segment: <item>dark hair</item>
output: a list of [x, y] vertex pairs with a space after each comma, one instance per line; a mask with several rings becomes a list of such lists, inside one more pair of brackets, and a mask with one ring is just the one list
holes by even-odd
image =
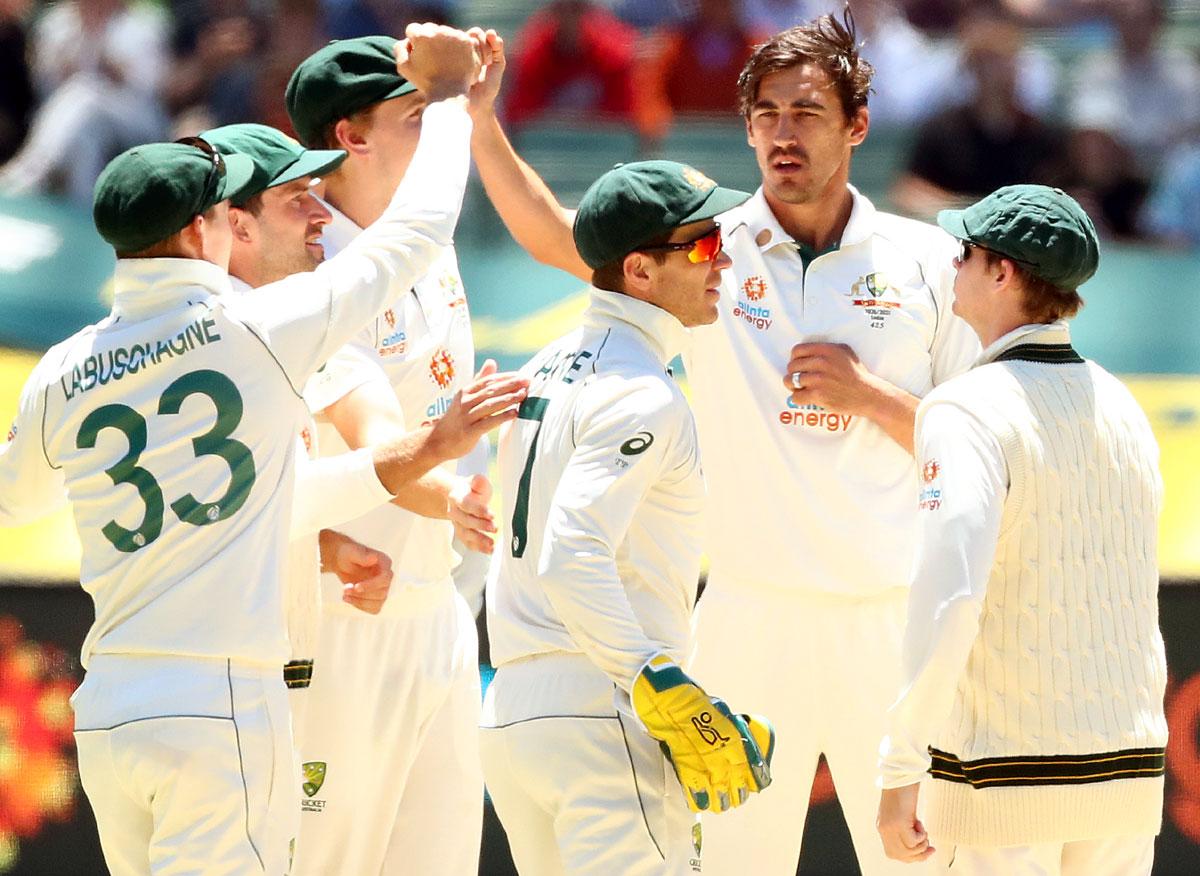
[[1064, 318], [1073, 318], [1085, 303], [1076, 290], [1067, 290], [1037, 276], [1024, 266], [1001, 254], [982, 248], [989, 267], [994, 267], [1001, 259], [1006, 259], [1013, 265], [1023, 291], [1023, 309], [1032, 323], [1049, 323]]
[[380, 102], [376, 102], [346, 115], [334, 119], [320, 129], [315, 142], [307, 142], [303, 144], [310, 149], [341, 149], [336, 132], [336, 128], [339, 122], [344, 119], [357, 123], [370, 116]]
[[[591, 282], [596, 288], [618, 292], [625, 292], [624, 283], [624, 261], [629, 253], [641, 251], [636, 247], [628, 253], [624, 254], [593, 270]], [[672, 232], [668, 232], [654, 237], [642, 242], [641, 246], [656, 246], [668, 243]], [[659, 250], [651, 250], [646, 253], [658, 264], [664, 264], [670, 252]]]
[[874, 72], [873, 66], [860, 55], [853, 15], [847, 5], [840, 22], [832, 15], [824, 15], [806, 24], [793, 27], [778, 33], [766, 43], [756, 48], [738, 78], [739, 103], [742, 114], [748, 117], [756, 100], [760, 82], [767, 75], [807, 63], [815, 64], [829, 76], [840, 98], [846, 118], [850, 120], [866, 105]]
[[263, 208], [263, 193], [265, 192], [260, 191], [246, 199], [243, 203], [235, 205], [231, 205], [248, 212], [252, 215], [256, 217], [261, 215]]

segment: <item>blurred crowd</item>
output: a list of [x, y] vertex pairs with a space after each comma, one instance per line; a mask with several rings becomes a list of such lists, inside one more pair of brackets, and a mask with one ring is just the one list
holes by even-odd
[[[508, 40], [507, 124], [516, 129], [571, 120], [632, 127], [648, 145], [696, 117], [736, 124], [736, 76], [757, 42], [789, 25], [844, 6], [842, 0], [490, 0], [0, 0], [0, 192], [52, 191], [86, 204], [103, 163], [125, 147], [231, 122], [259, 121], [289, 130], [281, 94], [295, 64], [329, 39], [373, 33], [401, 33], [409, 20], [489, 25], [488, 12], [527, 6], [531, 14]], [[878, 71], [869, 105], [872, 127], [911, 132], [911, 147], [889, 197], [895, 207], [922, 218], [1015, 181], [1044, 182], [1069, 190], [1102, 220], [1106, 236], [1200, 248], [1200, 13], [1194, 0], [849, 0], [866, 56]]]

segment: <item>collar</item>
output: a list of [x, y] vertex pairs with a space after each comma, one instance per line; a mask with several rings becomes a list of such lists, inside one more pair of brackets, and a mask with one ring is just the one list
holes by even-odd
[[[761, 186], [749, 200], [724, 214], [729, 233], [741, 225], [745, 226], [763, 253], [780, 244], [790, 244], [795, 247], [801, 246], [784, 230], [766, 200], [764, 190]], [[848, 185], [852, 200], [852, 210], [838, 246], [844, 247], [866, 242], [875, 231], [877, 211], [872, 202], [852, 186]], [[822, 253], [813, 253], [813, 257]]]
[[644, 338], [662, 364], [666, 365], [690, 343], [690, 333], [675, 316], [656, 306], [624, 294], [591, 287], [589, 291], [589, 304], [584, 316], [584, 324], [595, 327], [606, 327], [616, 323], [626, 326]]
[[190, 298], [204, 298], [211, 295], [231, 293], [230, 278], [225, 270], [210, 262], [198, 259], [178, 258], [153, 258], [149, 259], [121, 259], [117, 261], [113, 279], [114, 289], [113, 315], [117, 317], [143, 318], [162, 311], [165, 307]]
[[1080, 363], [1084, 361], [1071, 345], [1069, 329], [1065, 319], [1048, 324], [1027, 324], [1010, 331], [989, 345], [982, 353], [977, 364], [985, 364], [989, 362], [1019, 360], [1057, 364]]
[[240, 296], [253, 291], [253, 287], [241, 279], [231, 274], [229, 275], [231, 291], [236, 295]]
[[322, 198], [316, 199], [331, 212], [332, 219], [324, 228], [322, 234], [322, 242], [326, 249], [326, 259], [337, 253], [342, 251], [364, 230], [337, 208]]

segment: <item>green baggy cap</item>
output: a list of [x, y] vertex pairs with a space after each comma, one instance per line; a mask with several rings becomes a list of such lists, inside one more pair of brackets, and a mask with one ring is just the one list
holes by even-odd
[[594, 269], [627, 255], [643, 244], [680, 226], [710, 218], [741, 204], [751, 196], [747, 193], [721, 187], [695, 168], [674, 161], [652, 160], [618, 165], [600, 177], [585, 193], [579, 205], [573, 228], [574, 242], [583, 261]]
[[101, 173], [94, 188], [93, 219], [98, 232], [119, 253], [139, 252], [169, 237], [184, 228], [195, 217], [224, 200], [236, 197], [253, 176], [254, 166], [250, 158], [234, 154], [223, 156], [210, 146], [194, 141], [190, 143], [156, 143], [133, 147], [114, 158]]
[[1074, 291], [1094, 274], [1099, 264], [1099, 245], [1096, 230], [1090, 218], [1074, 198], [1057, 188], [1027, 184], [1003, 187], [963, 210], [942, 210], [937, 217], [938, 224], [952, 235], [1013, 259], [1034, 275], [1062, 289]]
[[397, 39], [386, 36], [368, 36], [358, 38], [332, 41], [305, 59], [292, 74], [285, 92], [286, 108], [292, 123], [302, 141], [309, 145], [317, 145], [322, 130], [329, 124], [376, 103], [417, 91], [416, 86], [397, 73], [394, 52]]
[[239, 154], [249, 157], [254, 165], [254, 173], [249, 183], [231, 201], [234, 206], [243, 206], [248, 199], [267, 189], [306, 177], [319, 176], [335, 169], [345, 160], [347, 152], [340, 150], [309, 150], [284, 133], [266, 125], [250, 123], [239, 123], [220, 127], [205, 132], [200, 136], [224, 155]]

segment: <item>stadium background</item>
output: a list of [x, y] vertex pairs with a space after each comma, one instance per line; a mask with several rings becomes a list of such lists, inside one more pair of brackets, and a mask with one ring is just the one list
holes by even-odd
[[[1200, 872], [1200, 523], [1200, 256], [1194, 250], [1107, 241], [1099, 274], [1083, 290], [1088, 305], [1074, 324], [1076, 347], [1125, 379], [1149, 414], [1162, 449], [1167, 500], [1161, 528], [1162, 622], [1171, 673], [1167, 704], [1172, 736], [1168, 753], [1167, 806], [1155, 873], [1168, 875]], [[0, 874], [104, 874], [90, 811], [77, 785], [68, 698], [81, 676], [77, 650], [91, 619], [91, 603], [78, 587], [78, 545], [68, 513], [34, 526], [0, 531]], [[66, 198], [47, 194], [0, 195], [0, 418], [14, 410], [20, 387], [42, 349], [107, 313], [112, 256], [94, 233], [87, 211]], [[505, 367], [516, 367], [545, 342], [573, 326], [584, 305], [584, 291], [575, 279], [536, 264], [511, 241], [476, 180], [469, 192], [457, 237], [462, 273], [470, 294], [479, 357], [493, 356]], [[726, 185], [754, 189], [758, 172], [735, 117], [677, 120], [665, 137], [651, 145], [630, 126], [560, 118], [523, 125], [515, 137], [518, 149], [570, 204], [589, 182], [615, 162], [657, 154], [688, 161]], [[829, 775], [822, 769], [814, 785], [801, 874], [854, 873], [852, 853]], [[917, 133], [913, 126], [875, 126], [854, 159], [851, 182], [885, 206]], [[494, 26], [510, 37], [540, 4], [526, 0], [481, 0], [457, 4], [456, 21]], [[1071, 38], [1059, 30], [1034, 30], [1030, 39], [1068, 69], [1091, 36]], [[502, 833], [488, 812], [481, 874], [513, 873]], [[1200, 17], [1190, 3], [1173, 5], [1169, 38], [1194, 50], [1200, 43]]]

